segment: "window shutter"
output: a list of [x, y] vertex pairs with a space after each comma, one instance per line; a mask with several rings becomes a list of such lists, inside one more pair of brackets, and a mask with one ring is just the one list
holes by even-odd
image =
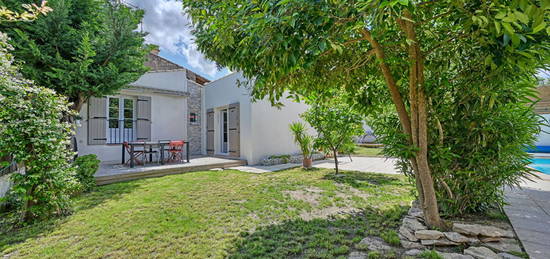
[[214, 110], [212, 109], [208, 109], [207, 112], [207, 133], [206, 131], [207, 137], [207, 154], [209, 155], [213, 155], [214, 153]]
[[151, 97], [143, 96], [139, 96], [137, 99], [136, 110], [137, 116], [136, 120], [137, 128], [137, 141], [151, 141]]
[[107, 98], [101, 98], [91, 97], [88, 101], [88, 145], [101, 145], [106, 144], [107, 140], [106, 136], [107, 126]]
[[229, 104], [228, 113], [230, 114], [228, 115], [229, 119], [228, 123], [229, 145], [229, 155], [232, 157], [240, 157], [240, 114], [239, 103]]

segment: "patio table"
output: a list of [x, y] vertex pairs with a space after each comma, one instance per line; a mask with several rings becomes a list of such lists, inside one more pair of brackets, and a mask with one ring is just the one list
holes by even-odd
[[[145, 141], [127, 142], [130, 147], [130, 157], [131, 155], [130, 163], [130, 167], [133, 168], [134, 166], [134, 153], [135, 147], [142, 146], [145, 150], [148, 146], [150, 152], [152, 151], [153, 147], [157, 147], [158, 146], [160, 150], [160, 164], [163, 165], [164, 163], [164, 146], [168, 145], [171, 142], [167, 140], [165, 141]], [[189, 145], [187, 141], [184, 141], [186, 148], [186, 159], [189, 164], [190, 159], [189, 158]], [[122, 146], [122, 164], [126, 163], [125, 162], [125, 149], [123, 144]], [[152, 153], [149, 153], [149, 162], [152, 162]]]

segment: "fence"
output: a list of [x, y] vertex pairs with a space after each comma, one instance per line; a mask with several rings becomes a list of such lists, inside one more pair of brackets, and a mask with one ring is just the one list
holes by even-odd
[[8, 191], [11, 186], [11, 183], [10, 176], [12, 173], [17, 171], [17, 164], [13, 161], [11, 161], [9, 165], [5, 167], [0, 169], [0, 197], [3, 197]]

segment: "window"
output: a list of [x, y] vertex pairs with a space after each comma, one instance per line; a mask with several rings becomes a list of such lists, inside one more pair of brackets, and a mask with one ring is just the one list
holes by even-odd
[[190, 123], [196, 123], [197, 121], [197, 114], [195, 113], [190, 113], [190, 115], [189, 119]]
[[108, 97], [108, 120], [107, 139], [107, 143], [112, 144], [121, 143], [127, 141], [134, 141], [136, 138], [135, 102], [136, 103], [135, 99], [130, 97]]

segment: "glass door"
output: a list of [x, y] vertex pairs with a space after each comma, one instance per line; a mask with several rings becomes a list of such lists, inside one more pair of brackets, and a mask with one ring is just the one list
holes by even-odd
[[221, 125], [221, 131], [220, 129], [221, 135], [221, 153], [227, 154], [228, 152], [228, 111], [227, 109], [223, 109], [220, 114], [221, 120], [220, 127]]

